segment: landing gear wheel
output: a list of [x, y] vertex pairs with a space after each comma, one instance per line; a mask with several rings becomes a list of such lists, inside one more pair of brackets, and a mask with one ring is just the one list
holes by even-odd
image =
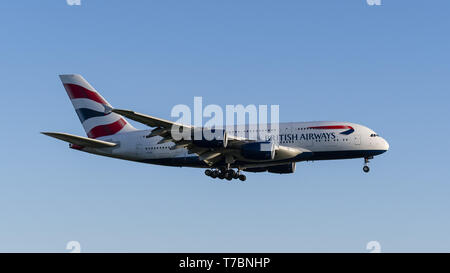
[[225, 178], [225, 174], [222, 172], [221, 171], [218, 175], [219, 180], [220, 179], [224, 179]]
[[364, 166], [363, 169], [364, 172], [367, 173], [371, 170], [370, 169], [368, 166]]
[[205, 171], [205, 175], [207, 176], [211, 176], [212, 172], [212, 171], [208, 169], [206, 170]]
[[216, 171], [212, 171], [211, 176], [213, 178], [217, 178], [219, 176], [219, 172], [215, 170]]
[[226, 170], [225, 173], [225, 178], [230, 181], [231, 180], [233, 179], [236, 173], [233, 169], [228, 169], [230, 170]]
[[367, 173], [370, 171], [369, 165], [368, 167], [369, 161], [369, 160], [373, 158], [374, 157], [367, 157], [365, 158], [364, 159], [364, 165], [363, 170], [366, 174]]
[[242, 174], [241, 174], [238, 176], [239, 180], [244, 181], [246, 180], [246, 176]]

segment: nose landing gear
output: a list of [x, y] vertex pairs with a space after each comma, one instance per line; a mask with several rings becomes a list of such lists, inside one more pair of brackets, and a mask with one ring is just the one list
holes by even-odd
[[369, 161], [369, 159], [372, 159], [373, 157], [371, 158], [364, 158], [364, 165], [363, 170], [366, 174], [367, 173], [370, 171], [369, 165], [368, 167]]
[[229, 181], [230, 181], [233, 179], [239, 179], [240, 181], [244, 181], [246, 180], [246, 176], [240, 173], [240, 170], [236, 171], [232, 169], [224, 169], [212, 170], [208, 169], [206, 170], [205, 171], [205, 175], [214, 178], [225, 179]]

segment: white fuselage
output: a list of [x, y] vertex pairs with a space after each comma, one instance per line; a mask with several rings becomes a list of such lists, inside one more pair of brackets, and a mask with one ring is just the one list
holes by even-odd
[[[389, 149], [389, 145], [386, 140], [379, 136], [372, 130], [364, 126], [347, 122], [321, 121], [317, 122], [302, 122], [280, 123], [277, 131], [266, 132], [276, 144], [288, 147], [297, 148], [311, 152], [309, 157], [295, 157], [256, 162], [251, 160], [240, 159], [233, 165], [237, 167], [249, 167], [268, 166], [288, 162], [295, 162], [299, 161], [356, 158], [371, 158], [376, 155], [383, 153]], [[83, 151], [106, 156], [147, 163], [174, 166], [209, 167], [194, 153], [190, 154], [186, 148], [171, 149], [173, 142], [157, 143], [163, 138], [159, 136], [147, 137], [152, 130], [138, 130], [99, 138], [101, 140], [118, 143], [118, 147], [97, 149], [91, 148], [82, 148]], [[249, 134], [248, 129], [243, 132], [237, 132], [232, 128], [226, 128], [229, 135]]]

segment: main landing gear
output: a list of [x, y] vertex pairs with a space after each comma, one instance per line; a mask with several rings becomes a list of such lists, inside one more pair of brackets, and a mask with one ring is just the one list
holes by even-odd
[[246, 176], [238, 171], [237, 172], [232, 169], [220, 169], [212, 170], [208, 169], [206, 170], [205, 171], [205, 175], [209, 176], [213, 178], [225, 179], [229, 181], [230, 181], [233, 179], [238, 179], [242, 181], [244, 181], [246, 180]]
[[367, 173], [371, 170], [370, 169], [368, 165], [369, 163], [369, 159], [370, 159], [374, 158], [372, 157], [368, 158], [364, 158], [364, 165], [363, 170], [366, 174]]

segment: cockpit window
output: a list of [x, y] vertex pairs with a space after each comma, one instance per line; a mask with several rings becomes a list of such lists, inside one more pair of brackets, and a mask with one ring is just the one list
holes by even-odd
[[370, 137], [378, 137], [380, 135], [376, 134], [371, 134]]

